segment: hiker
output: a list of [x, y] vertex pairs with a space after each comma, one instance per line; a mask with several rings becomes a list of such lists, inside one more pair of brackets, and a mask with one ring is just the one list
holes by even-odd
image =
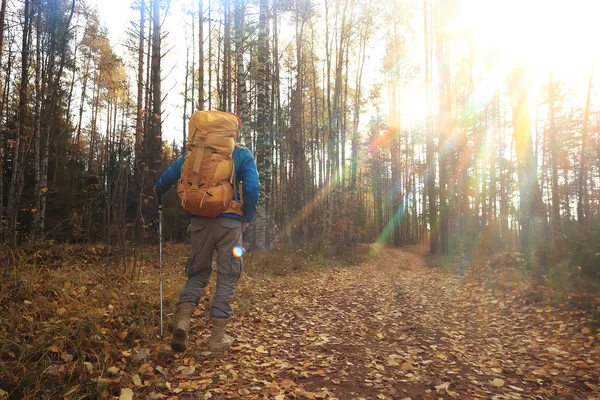
[[201, 295], [211, 276], [213, 253], [217, 251], [217, 278], [216, 289], [210, 310], [212, 328], [208, 346], [211, 351], [229, 350], [233, 339], [225, 333], [225, 328], [231, 319], [233, 312], [230, 304], [234, 296], [235, 286], [242, 273], [242, 261], [240, 252], [242, 244], [242, 233], [255, 216], [259, 192], [258, 174], [254, 157], [250, 151], [237, 143], [241, 122], [236, 114], [218, 111], [196, 111], [189, 120], [189, 134], [185, 154], [177, 160], [162, 174], [155, 187], [156, 194], [161, 197], [176, 183], [181, 205], [191, 214], [191, 255], [185, 267], [187, 281], [177, 303], [174, 332], [171, 346], [174, 351], [183, 352], [188, 348], [188, 334], [191, 314], [199, 303]]

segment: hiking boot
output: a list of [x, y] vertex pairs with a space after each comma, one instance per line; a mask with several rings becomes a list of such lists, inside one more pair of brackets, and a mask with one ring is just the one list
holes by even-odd
[[171, 344], [172, 349], [177, 352], [183, 352], [187, 349], [188, 345], [188, 332], [190, 323], [190, 319], [191, 315], [194, 310], [195, 306], [190, 303], [182, 303], [177, 305], [176, 316], [176, 320], [173, 334], [173, 338]]
[[225, 327], [229, 322], [231, 318], [223, 319], [212, 318], [213, 326], [212, 325], [211, 335], [208, 343], [208, 347], [210, 351], [216, 352], [221, 351], [225, 351], [229, 350], [233, 341], [233, 338], [225, 334]]

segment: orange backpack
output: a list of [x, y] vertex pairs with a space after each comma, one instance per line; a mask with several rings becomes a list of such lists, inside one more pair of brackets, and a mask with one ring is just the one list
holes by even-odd
[[239, 130], [238, 118], [234, 114], [220, 111], [196, 111], [189, 120], [188, 140], [186, 146], [187, 150], [177, 186], [177, 191], [182, 207], [192, 214], [205, 217], [216, 217], [223, 213], [232, 213], [243, 216], [242, 208], [243, 200], [237, 196], [242, 193], [241, 184], [239, 190], [236, 183], [233, 153], [236, 146], [235, 140]]

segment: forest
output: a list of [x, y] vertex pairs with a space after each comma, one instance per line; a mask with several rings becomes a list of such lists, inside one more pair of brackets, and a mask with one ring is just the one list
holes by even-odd
[[[136, 0], [126, 2], [131, 18], [125, 26], [117, 26], [96, 0], [0, 0], [0, 254], [4, 288], [0, 290], [0, 310], [12, 308], [10, 298], [32, 302], [16, 293], [27, 287], [33, 297], [44, 291], [31, 282], [47, 273], [61, 280], [60, 268], [80, 256], [103, 287], [117, 284], [140, 288], [158, 261], [158, 203], [153, 187], [163, 171], [185, 152], [188, 119], [197, 109], [235, 112], [242, 120], [241, 141], [255, 156], [261, 185], [257, 217], [243, 235], [249, 254], [250, 275], [263, 261], [276, 277], [305, 265], [362, 259], [367, 246], [376, 264], [393, 253], [407, 265], [429, 262], [479, 274], [482, 268], [519, 271], [507, 281], [528, 301], [554, 300], [553, 307], [583, 296], [593, 338], [600, 321], [600, 108], [598, 47], [591, 41], [599, 7], [594, 1], [544, 3], [461, 0], [392, 0], [385, 2], [346, 0]], [[13, 349], [0, 352], [0, 375], [14, 385], [0, 384], [0, 398], [55, 397], [59, 392], [37, 392], [43, 379], [29, 381], [18, 376], [28, 361], [5, 361], [24, 351], [38, 366], [47, 354], [59, 353], [57, 340], [70, 335], [53, 333], [48, 340], [56, 346], [42, 356], [10, 340], [14, 328], [8, 319], [0, 322], [3, 344]], [[173, 190], [165, 197], [163, 233], [168, 259], [178, 266], [189, 251], [185, 246], [189, 219]], [[597, 344], [582, 375], [570, 370], [565, 375], [581, 381], [571, 393], [577, 399], [585, 391], [597, 393], [600, 382], [591, 361], [600, 357]], [[238, 387], [231, 393], [243, 398], [288, 398], [298, 384], [279, 381], [260, 392]], [[427, 393], [407, 386], [404, 395], [380, 390], [381, 399], [456, 393], [442, 382], [431, 382]], [[112, 383], [94, 393], [71, 370], [72, 395], [119, 396]], [[156, 333], [156, 318], [148, 316], [146, 333], [140, 327], [124, 329], [143, 343]], [[490, 375], [493, 388], [519, 387], [518, 382]], [[97, 363], [82, 352], [79, 367], [90, 376]], [[436, 284], [423, 284], [441, 268], [416, 278], [434, 298]], [[401, 365], [404, 374], [418, 364], [414, 357], [387, 363]], [[358, 388], [345, 398], [375, 398], [377, 393]], [[205, 392], [220, 380], [215, 377], [202, 392], [230, 399], [228, 391]], [[101, 289], [103, 308], [112, 305], [110, 289]], [[330, 398], [310, 382], [301, 390]], [[67, 282], [56, 291], [83, 296]], [[145, 316], [158, 300], [144, 298]], [[422, 296], [415, 286], [408, 285], [405, 293]], [[113, 41], [115, 29], [122, 32], [120, 44]], [[42, 309], [34, 319], [47, 320]], [[528, 386], [526, 393], [544, 394]], [[586, 336], [590, 327], [576, 328]], [[20, 268], [33, 276], [24, 279]]]

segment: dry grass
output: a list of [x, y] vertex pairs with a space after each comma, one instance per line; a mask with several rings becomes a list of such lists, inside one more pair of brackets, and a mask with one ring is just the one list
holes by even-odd
[[[123, 275], [123, 262], [116, 252], [105, 246], [54, 245], [41, 249], [26, 249], [18, 254], [5, 255], [13, 265], [4, 268], [0, 293], [0, 398], [105, 398], [119, 395], [119, 381], [123, 376], [134, 374], [146, 360], [148, 353], [143, 348], [159, 348], [165, 344], [159, 339], [159, 277], [157, 248], [146, 248], [147, 260], [141, 266], [140, 279], [132, 282], [130, 278], [133, 260], [128, 260], [128, 270]], [[350, 260], [333, 260], [301, 253], [291, 255], [279, 249], [271, 252], [249, 253], [245, 258], [245, 273], [238, 286], [238, 294], [234, 307], [239, 315], [247, 313], [252, 306], [259, 282], [277, 276], [347, 264]], [[189, 244], [165, 244], [163, 277], [164, 286], [165, 332], [169, 332], [175, 304], [185, 280], [183, 271], [189, 252]], [[214, 273], [213, 280], [202, 297], [200, 305], [206, 308], [214, 290]], [[115, 375], [110, 369], [119, 364], [119, 374]]]
[[[2, 316], [0, 323], [0, 388], [14, 398], [53, 397], [64, 392], [65, 387], [72, 388], [72, 398], [106, 396], [108, 387], [102, 383], [102, 378], [108, 376], [107, 370], [120, 356], [122, 352], [149, 341], [158, 334], [156, 268], [149, 262], [144, 263], [141, 272], [144, 279], [132, 283], [121, 277], [122, 273], [110, 264], [106, 275], [105, 263], [111, 251], [102, 245], [85, 249], [78, 246], [59, 246], [50, 251], [42, 250], [31, 253], [24, 252], [14, 260], [13, 265], [3, 271], [3, 283], [0, 289], [0, 309]], [[101, 381], [90, 384], [91, 377]], [[168, 289], [166, 299], [173, 298]]]

